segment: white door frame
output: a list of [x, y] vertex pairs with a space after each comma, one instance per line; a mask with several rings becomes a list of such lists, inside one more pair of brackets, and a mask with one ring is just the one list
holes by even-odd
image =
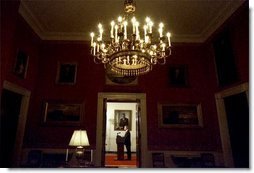
[[224, 101], [224, 98], [230, 96], [235, 95], [240, 93], [245, 92], [248, 100], [249, 100], [249, 83], [244, 83], [237, 86], [221, 91], [215, 94], [216, 104], [218, 117], [220, 130], [220, 133], [222, 145], [224, 160], [224, 166], [226, 167], [230, 167], [230, 168], [234, 167], [234, 163], [233, 158], [231, 146], [229, 133], [228, 128], [227, 118]]
[[101, 165], [102, 153], [102, 143], [103, 114], [103, 103], [104, 99], [111, 100], [117, 100], [124, 101], [122, 100], [133, 101], [140, 100], [140, 104], [141, 112], [140, 111], [141, 119], [141, 127], [140, 131], [141, 135], [141, 147], [140, 145], [141, 151], [141, 158], [140, 160], [142, 161], [140, 166], [143, 167], [147, 167], [148, 163], [148, 159], [147, 138], [147, 128], [146, 107], [146, 94], [142, 93], [111, 93], [101, 92], [99, 93], [98, 94], [97, 115], [97, 124], [96, 129], [97, 127], [96, 138], [96, 143], [95, 158], [97, 158], [93, 161], [95, 165], [99, 167], [103, 166], [105, 165]]
[[26, 123], [30, 99], [31, 91], [28, 90], [22, 87], [7, 81], [4, 81], [3, 85], [3, 89], [5, 89], [21, 95], [22, 95], [20, 111], [18, 121], [16, 136], [14, 150], [12, 158], [13, 162], [12, 161], [14, 167], [19, 166], [21, 159], [21, 155], [23, 143], [23, 139], [25, 130]]

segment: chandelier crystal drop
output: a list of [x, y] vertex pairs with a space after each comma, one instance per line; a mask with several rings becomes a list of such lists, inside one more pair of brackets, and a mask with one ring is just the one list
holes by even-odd
[[119, 16], [116, 21], [112, 21], [110, 24], [110, 40], [104, 40], [103, 37], [104, 30], [101, 23], [98, 24], [98, 35], [92, 32], [90, 35], [91, 37], [91, 54], [93, 55], [95, 63], [103, 63], [105, 68], [123, 76], [138, 76], [147, 73], [152, 70], [152, 66], [156, 64], [166, 64], [166, 58], [171, 55], [171, 43], [170, 39], [171, 35], [169, 32], [165, 34], [164, 31], [164, 24], [159, 22], [158, 29], [158, 39], [155, 38], [154, 30], [154, 24], [150, 18], [146, 17], [142, 28], [140, 24], [134, 15], [136, 7], [133, 0], [125, 0], [124, 5], [124, 9], [125, 13], [124, 17]]

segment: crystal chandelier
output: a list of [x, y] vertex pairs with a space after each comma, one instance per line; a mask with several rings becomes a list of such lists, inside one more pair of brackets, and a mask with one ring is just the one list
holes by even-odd
[[171, 55], [171, 45], [170, 38], [171, 34], [169, 32], [164, 35], [164, 24], [159, 22], [158, 33], [158, 38], [154, 38], [153, 29], [154, 24], [150, 18], [146, 16], [145, 23], [141, 29], [140, 24], [135, 17], [134, 14], [136, 7], [135, 3], [131, 0], [124, 0], [124, 8], [125, 12], [124, 17], [119, 16], [117, 21], [111, 21], [110, 40], [103, 40], [103, 34], [104, 30], [101, 23], [97, 26], [99, 31], [97, 39], [95, 39], [95, 35], [93, 32], [90, 34], [91, 38], [91, 54], [93, 55], [95, 63], [103, 63], [105, 68], [110, 70], [115, 73], [119, 74], [123, 76], [136, 76], [144, 74], [152, 70], [152, 66], [156, 64], [166, 64], [166, 58]]

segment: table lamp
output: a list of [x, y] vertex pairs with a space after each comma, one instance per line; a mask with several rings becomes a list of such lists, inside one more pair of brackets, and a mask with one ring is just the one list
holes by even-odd
[[84, 153], [84, 146], [88, 146], [90, 145], [89, 142], [86, 130], [74, 130], [72, 137], [69, 143], [69, 146], [74, 146], [78, 147], [76, 149], [76, 157], [77, 159], [81, 159], [83, 157]]

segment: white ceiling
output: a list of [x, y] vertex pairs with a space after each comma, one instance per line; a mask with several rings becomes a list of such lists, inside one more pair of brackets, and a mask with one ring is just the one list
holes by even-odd
[[[89, 40], [91, 30], [97, 32], [97, 26], [100, 21], [105, 29], [105, 33], [109, 33], [110, 25], [110, 21], [117, 18], [119, 15], [123, 14], [123, 4], [124, 0], [21, 0], [19, 12], [39, 36], [42, 40]], [[154, 22], [156, 27], [160, 21], [165, 23], [165, 28], [172, 33], [172, 42], [204, 42], [229, 16], [246, 0], [136, 0], [136, 11], [135, 15], [141, 24], [148, 15]]]

